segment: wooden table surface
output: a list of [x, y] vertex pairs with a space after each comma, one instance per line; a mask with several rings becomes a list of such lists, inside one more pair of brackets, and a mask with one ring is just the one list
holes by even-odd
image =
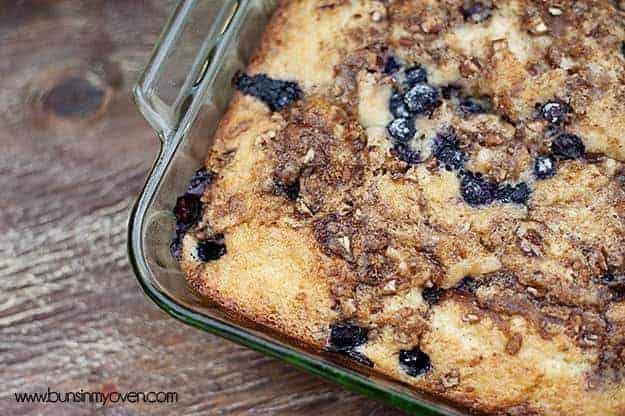
[[[137, 284], [126, 257], [126, 237], [128, 213], [158, 150], [158, 140], [133, 105], [130, 91], [175, 2], [162, 0], [74, 1], [22, 1], [0, 0], [0, 303], [0, 415], [84, 415], [292, 414], [385, 415], [400, 413], [301, 372], [288, 365], [174, 321], [147, 300]], [[18, 404], [13, 393], [43, 391], [49, 388], [58, 391], [177, 391], [177, 404], [121, 404], [103, 407], [84, 404]]]

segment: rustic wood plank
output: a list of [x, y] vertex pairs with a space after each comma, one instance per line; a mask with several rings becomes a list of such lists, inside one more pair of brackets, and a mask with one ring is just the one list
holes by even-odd
[[[0, 1], [0, 190], [0, 254], [0, 407], [6, 415], [45, 415], [296, 414], [386, 415], [398, 412], [305, 374], [288, 365], [173, 321], [145, 299], [134, 279], [126, 257], [126, 226], [129, 209], [158, 150], [157, 140], [132, 104], [130, 89], [175, 2], [162, 0], [127, 1]], [[16, 391], [44, 391], [47, 387], [61, 391], [163, 390], [179, 392], [179, 403], [168, 405], [124, 404], [99, 409], [83, 404], [18, 405], [11, 394]]]

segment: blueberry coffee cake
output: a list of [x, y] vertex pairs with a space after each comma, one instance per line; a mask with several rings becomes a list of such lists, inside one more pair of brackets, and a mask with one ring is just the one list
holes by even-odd
[[482, 413], [509, 415], [625, 415], [625, 3], [616, 1], [526, 0], [478, 1], [444, 0], [282, 0], [249, 66], [232, 79], [237, 90], [216, 134], [215, 145], [175, 207], [177, 232], [171, 246], [191, 286], [226, 310], [277, 331], [298, 342], [336, 356], [358, 368], [383, 374], [422, 391]]

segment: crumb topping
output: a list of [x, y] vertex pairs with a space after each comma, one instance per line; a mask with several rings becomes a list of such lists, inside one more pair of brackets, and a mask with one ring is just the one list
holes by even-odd
[[[203, 260], [217, 263], [228, 257], [228, 232], [241, 224], [283, 225], [310, 233], [316, 249], [333, 262], [324, 271], [336, 318], [326, 329], [327, 347], [367, 366], [375, 366], [375, 342], [392, 339], [398, 369], [411, 378], [435, 377], [437, 389], [452, 390], [468, 378], [458, 367], [438, 373], [438, 355], [428, 343], [442, 316], [457, 307], [463, 310], [459, 326], [476, 329], [488, 321], [505, 339], [503, 350], [510, 358], [522, 354], [534, 331], [543, 342], [571, 342], [588, 363], [583, 375], [589, 391], [625, 382], [625, 111], [621, 104], [625, 97], [624, 16], [612, 2], [560, 1], [395, 1], [366, 6], [350, 19], [367, 21], [345, 25], [337, 42], [344, 46], [331, 61], [332, 77], [311, 86], [299, 79], [297, 71], [243, 74], [236, 81], [245, 103], [257, 112], [267, 112], [263, 122], [235, 135], [241, 140], [230, 156], [217, 152], [209, 156], [210, 180], [202, 198], [203, 209], [200, 221], [197, 197], [185, 196], [176, 206], [176, 216], [183, 232], [202, 233]], [[516, 403], [509, 414], [530, 414], [537, 410], [529, 403]], [[315, 13], [330, 14], [342, 3], [330, 1]], [[232, 178], [229, 170], [248, 172], [244, 184]]]

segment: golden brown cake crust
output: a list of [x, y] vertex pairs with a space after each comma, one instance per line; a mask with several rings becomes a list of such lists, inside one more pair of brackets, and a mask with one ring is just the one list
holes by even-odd
[[[205, 165], [217, 175], [203, 195], [203, 219], [185, 234], [181, 265], [192, 287], [223, 307], [316, 348], [333, 348], [329, 340], [332, 326], [343, 323], [366, 329], [366, 340], [349, 350], [350, 357], [406, 384], [489, 414], [624, 415], [625, 411], [625, 106], [624, 14], [610, 1], [481, 1], [395, 1], [285, 0], [279, 6], [246, 73], [297, 83], [303, 96], [279, 111], [272, 111], [260, 98], [237, 92], [219, 127], [215, 145]], [[426, 70], [427, 84], [438, 92], [436, 103], [414, 116], [416, 133], [403, 143], [386, 128], [396, 118], [389, 105], [393, 91], [408, 91], [406, 69], [417, 64]], [[197, 242], [223, 233], [228, 253], [211, 262], [198, 259]], [[400, 364], [403, 352], [418, 350], [430, 360], [416, 376]], [[555, 167], [546, 173], [536, 170], [539, 159], [548, 157]], [[558, 103], [554, 109], [567, 111], [546, 114], [545, 103]], [[390, 56], [401, 68], [389, 69]]]

